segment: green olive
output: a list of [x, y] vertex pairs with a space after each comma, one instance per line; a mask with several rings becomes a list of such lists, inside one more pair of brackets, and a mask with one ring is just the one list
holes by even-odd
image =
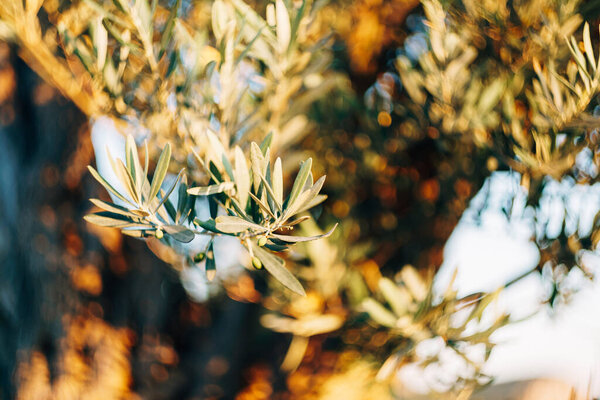
[[257, 257], [253, 257], [252, 260], [252, 265], [257, 269], [262, 269], [262, 263]]

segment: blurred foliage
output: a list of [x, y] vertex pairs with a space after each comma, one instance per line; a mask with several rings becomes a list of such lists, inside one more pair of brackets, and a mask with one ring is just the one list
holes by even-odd
[[[68, 281], [67, 306], [54, 310], [64, 316], [53, 330], [51, 351], [37, 337], [24, 345], [14, 384], [19, 398], [222, 398], [404, 398], [404, 390], [394, 378], [398, 369], [414, 362], [424, 367], [440, 361], [438, 356], [418, 357], [418, 346], [432, 340], [461, 359], [469, 370], [445, 388], [449, 398], [465, 398], [491, 380], [480, 371], [494, 344], [489, 335], [511, 321], [508, 315], [481, 318], [498, 293], [476, 293], [459, 299], [451, 285], [443, 295], [433, 290], [433, 273], [443, 262], [443, 247], [476, 192], [494, 171], [512, 171], [519, 177], [529, 213], [508, 207], [507, 218], [523, 218], [536, 227], [534, 240], [542, 254], [533, 274], [545, 268], [557, 283], [575, 265], [588, 274], [580, 254], [597, 246], [599, 217], [589, 233], [567, 225], [567, 211], [559, 234], [548, 231], [541, 200], [552, 183], [595, 184], [598, 175], [596, 98], [600, 85], [600, 64], [594, 20], [599, 11], [588, 2], [548, 0], [511, 1], [363, 0], [352, 2], [283, 1], [246, 3], [240, 0], [196, 1], [111, 1], [11, 0], [0, 3], [0, 35], [47, 84], [40, 84], [34, 95], [38, 107], [54, 98], [53, 86], [76, 105], [92, 124], [107, 116], [127, 139], [125, 149], [107, 149], [124, 157], [110, 162], [121, 188], [91, 167], [92, 173], [111, 195], [92, 193], [97, 210], [87, 216], [86, 228], [107, 250], [105, 269], [97, 256], [85, 253], [79, 224], [72, 221], [63, 228], [67, 254], [48, 263], [68, 278], [47, 282], [52, 294]], [[205, 304], [193, 303], [167, 269], [153, 264], [136, 245], [124, 240], [111, 226], [144, 240], [154, 253], [177, 270], [185, 286], [187, 275], [203, 267], [201, 282], [224, 289]], [[216, 236], [235, 236], [251, 254], [246, 271], [213, 283], [219, 254], [212, 245]], [[81, 131], [67, 167], [34, 172], [48, 179], [63, 174], [65, 190], [77, 190], [93, 153], [86, 129]], [[0, 61], [0, 118], [7, 127], [17, 116], [15, 61]], [[48, 205], [40, 215], [44, 226], [54, 227], [57, 216]], [[291, 292], [256, 271], [264, 267]], [[201, 252], [184, 244], [205, 236]], [[146, 288], [149, 271], [149, 267], [159, 296]], [[473, 348], [483, 349], [481, 358], [469, 358]], [[204, 206], [210, 210], [209, 220], [198, 218]], [[314, 220], [326, 225], [340, 227], [324, 232]], [[123, 287], [119, 292], [109, 286], [116, 281]], [[144, 168], [137, 149], [144, 147]], [[127, 303], [130, 316], [118, 312]], [[78, 205], [76, 215], [90, 211]], [[290, 177], [303, 159], [295, 180]], [[127, 264], [145, 264], [131, 271]]]

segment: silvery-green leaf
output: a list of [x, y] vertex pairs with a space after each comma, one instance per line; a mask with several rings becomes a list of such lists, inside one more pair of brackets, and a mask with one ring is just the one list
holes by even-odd
[[177, 210], [175, 222], [177, 225], [182, 218], [185, 212], [189, 197], [187, 193], [187, 179], [185, 175], [182, 178], [178, 188], [177, 206]]
[[[243, 210], [242, 209], [234, 198], [230, 198], [231, 202], [230, 204], [238, 215], [247, 220], [251, 220], [247, 215], [245, 211]], [[211, 198], [210, 196], [209, 199]]]
[[272, 142], [273, 134], [271, 131], [263, 140], [260, 145], [260, 149], [263, 155], [266, 159], [270, 159], [267, 157], [267, 153], [270, 147]]
[[132, 177], [137, 191], [140, 195], [140, 199], [142, 196], [142, 190], [145, 177], [142, 170], [141, 165], [139, 161], [139, 156], [137, 151], [137, 147], [133, 138], [131, 135], [128, 135], [126, 143], [126, 165], [129, 172]]
[[233, 168], [227, 157], [226, 157], [224, 153], [222, 156], [221, 162], [222, 161], [224, 167], [227, 174], [232, 181], [236, 180], [235, 179], [233, 171]]
[[308, 176], [303, 188], [302, 187], [301, 193], [305, 191], [310, 189], [313, 185], [314, 183], [313, 176], [312, 172], [309, 172]]
[[266, 214], [272, 218], [274, 221], [276, 218], [275, 216], [267, 205], [250, 192], [249, 194], [250, 196], [254, 201], [262, 210], [266, 212]]
[[166, 175], [168, 168], [171, 156], [171, 147], [169, 143], [167, 143], [160, 156], [154, 173], [150, 190], [149, 198], [150, 200], [156, 197], [158, 193]]
[[391, 307], [397, 317], [402, 317], [407, 312], [408, 308], [412, 301], [412, 298], [405, 288], [401, 289], [392, 281], [388, 278], [382, 277], [379, 281], [378, 286], [382, 294], [387, 302]]
[[231, 190], [234, 186], [234, 182], [223, 182], [223, 183], [206, 186], [195, 187], [187, 189], [187, 193], [192, 195], [199, 196], [205, 196], [220, 193]]
[[272, 242], [268, 242], [264, 247], [272, 251], [279, 252], [284, 251], [288, 249], [288, 245], [277, 244]]
[[137, 197], [134, 192], [133, 185], [131, 181], [131, 177], [120, 159], [113, 158], [107, 146], [106, 148], [106, 154], [112, 169], [114, 173], [119, 180], [121, 184], [126, 191], [126, 193], [133, 202], [132, 204], [139, 204]]
[[206, 152], [207, 163], [208, 165], [208, 161], [213, 161], [217, 167], [223, 167], [222, 160], [225, 156], [225, 150], [221, 142], [215, 134], [211, 130], [206, 130], [206, 134], [210, 147], [209, 151]]
[[286, 222], [285, 226], [290, 227], [294, 226], [300, 223], [309, 219], [311, 217], [306, 215], [289, 222]]
[[251, 244], [254, 255], [260, 260], [265, 268], [276, 280], [295, 293], [304, 296], [306, 295], [305, 291], [298, 279], [286, 268], [284, 260], [276, 256], [252, 242]]
[[329, 231], [323, 234], [312, 236], [297, 236], [287, 235], [275, 234], [271, 233], [268, 237], [273, 237], [282, 241], [290, 243], [302, 242], [306, 242], [315, 240], [328, 237], [333, 233], [338, 224], [336, 223]]
[[131, 226], [144, 225], [146, 224], [139, 223], [123, 215], [110, 212], [106, 211], [85, 215], [84, 219], [89, 222], [100, 226], [111, 227], [124, 227]]
[[276, 0], [275, 6], [276, 8], [276, 16], [277, 24], [276, 28], [278, 45], [279, 45], [279, 50], [282, 54], [286, 51], [289, 45], [291, 36], [291, 31], [290, 20], [287, 8], [282, 0]]
[[149, 157], [148, 142], [146, 141], [144, 141], [145, 153], [145, 162], [143, 175], [147, 181], [149, 163]]
[[259, 15], [247, 4], [242, 0], [232, 0], [231, 2], [238, 11], [244, 18], [247, 24], [256, 30], [263, 28], [265, 38], [268, 41], [272, 44], [276, 44], [276, 39], [273, 33], [268, 29], [264, 29], [268, 27], [265, 20]]
[[265, 160], [259, 147], [254, 141], [251, 144], [250, 154], [252, 171], [253, 183], [254, 192], [258, 195], [258, 191], [261, 181], [260, 177], [264, 172], [263, 164]]
[[76, 39], [74, 43], [75, 47], [72, 52], [79, 58], [85, 68], [90, 74], [94, 74], [93, 67], [93, 61], [92, 56], [85, 45], [84, 45], [80, 39]]
[[308, 158], [307, 160], [303, 162], [297, 175], [295, 180], [291, 191], [287, 201], [287, 208], [289, 208], [295, 201], [301, 193], [312, 167], [312, 158]]
[[282, 211], [282, 204], [278, 201], [277, 200], [276, 196], [271, 186], [267, 181], [265, 177], [261, 175], [261, 179], [263, 183], [263, 186], [266, 190], [269, 202], [274, 204], [277, 211]]
[[284, 221], [300, 212], [302, 210], [312, 201], [316, 198], [320, 191], [323, 185], [325, 180], [325, 176], [323, 176], [317, 180], [317, 181], [310, 189], [304, 192], [291, 203], [289, 203], [283, 217]]
[[107, 211], [133, 218], [140, 217], [134, 213], [130, 210], [124, 207], [122, 207], [112, 203], [105, 202], [101, 200], [93, 198], [89, 200], [95, 205], [105, 211]]
[[164, 225], [162, 228], [164, 229], [165, 233], [172, 237], [176, 240], [180, 242], [187, 243], [191, 242], [194, 239], [195, 235], [192, 231], [180, 225]]
[[[168, 198], [164, 198], [166, 199], [163, 204], [164, 204], [164, 209], [165, 209], [168, 216], [172, 221], [175, 221], [177, 216], [177, 212], [174, 206]], [[169, 222], [169, 219], [163, 217], [165, 221]], [[160, 208], [158, 211], [162, 210], [162, 208]], [[157, 205], [158, 203], [158, 198], [157, 200]]]
[[290, 44], [293, 44], [296, 39], [297, 35], [297, 32], [305, 10], [307, 1], [306, 0], [302, 0], [302, 3], [295, 17], [292, 21], [291, 26], [291, 35]]
[[147, 229], [141, 229], [143, 230], [135, 229], [122, 229], [121, 232], [123, 234], [132, 237], [138, 238], [142, 238], [146, 236], [146, 233]]
[[591, 67], [594, 72], [596, 69], [596, 61], [594, 55], [594, 53], [591, 41], [590, 33], [589, 24], [586, 22], [584, 26], [583, 35], [583, 40], [585, 52]]
[[97, 67], [100, 72], [103, 68], [107, 57], [108, 34], [102, 23], [102, 17], [97, 17], [94, 25], [93, 26], [93, 34], [94, 46], [96, 51], [96, 55]]
[[381, 325], [391, 328], [395, 327], [397, 319], [397, 317], [380, 303], [375, 300], [371, 298], [367, 298], [361, 303], [362, 308], [366, 311], [373, 320]]
[[207, 231], [209, 231], [215, 233], [224, 233], [216, 228], [216, 224], [214, 220], [211, 220], [203, 221], [198, 218], [195, 218], [193, 223]]
[[241, 149], [236, 146], [235, 151], [235, 180], [237, 191], [237, 197], [242, 208], [246, 207], [248, 199], [248, 195], [250, 188], [250, 180], [249, 176], [248, 169], [245, 157]]
[[273, 185], [273, 190], [274, 196], [279, 205], [283, 205], [283, 183], [282, 164], [282, 160], [278, 157], [274, 164], [272, 181]]
[[88, 169], [94, 178], [108, 191], [124, 202], [133, 205], [130, 200], [127, 199], [122, 195], [107, 182], [93, 167], [89, 166], [88, 165]]
[[256, 32], [256, 33], [254, 37], [249, 41], [244, 49], [236, 58], [236, 64], [239, 64], [246, 56], [246, 54], [250, 52], [254, 45], [257, 40], [260, 39], [263, 27]]
[[116, 159], [117, 170], [118, 169], [117, 175], [120, 179], [124, 186], [128, 192], [129, 196], [133, 199], [136, 204], [141, 204], [141, 198], [133, 179], [134, 179], [121, 159]]
[[256, 231], [266, 231], [266, 229], [260, 225], [250, 222], [238, 217], [234, 216], [220, 216], [215, 219], [216, 225], [216, 229], [222, 232], [229, 233], [239, 233], [244, 232], [250, 229]]
[[216, 266], [214, 254], [213, 243], [211, 240], [206, 256], [205, 270], [206, 276], [209, 281], [211, 281], [215, 278], [216, 274]]
[[175, 180], [166, 192], [162, 197], [155, 210], [156, 213], [165, 202], [168, 198], [174, 189], [177, 185], [182, 176], [185, 169], [184, 169], [185, 168], [181, 169]]
[[213, 32], [218, 42], [221, 40], [225, 32], [227, 23], [230, 19], [229, 11], [225, 3], [222, 0], [218, 0], [213, 3], [212, 10], [212, 24]]

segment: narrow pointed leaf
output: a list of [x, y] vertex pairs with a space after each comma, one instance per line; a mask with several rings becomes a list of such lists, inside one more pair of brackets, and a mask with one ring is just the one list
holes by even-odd
[[235, 151], [235, 182], [237, 191], [236, 195], [242, 208], [246, 207], [248, 199], [248, 195], [250, 188], [250, 180], [248, 170], [248, 168], [245, 157], [241, 149], [236, 146]]
[[94, 178], [108, 191], [124, 202], [133, 205], [133, 203], [122, 195], [96, 171], [93, 167], [89, 166], [88, 165], [88, 169]]
[[267, 158], [269, 157], [266, 157], [268, 150], [270, 147], [272, 142], [273, 134], [271, 131], [263, 140], [260, 145], [260, 149], [264, 157]]
[[141, 166], [139, 162], [138, 154], [136, 145], [132, 135], [128, 135], [126, 142], [126, 165], [127, 169], [132, 177], [135, 185], [137, 189], [137, 191], [141, 193], [142, 177], [141, 178], [142, 173]]
[[250, 196], [254, 201], [262, 210], [266, 212], [268, 216], [270, 216], [274, 221], [276, 218], [275, 216], [270, 209], [266, 204], [251, 193], [249, 193]]
[[583, 35], [583, 39], [584, 47], [586, 55], [591, 67], [594, 72], [596, 71], [596, 63], [594, 55], [594, 53], [591, 41], [590, 33], [589, 24], [586, 22], [584, 26]]
[[129, 196], [133, 199], [136, 204], [141, 204], [141, 199], [140, 194], [138, 191], [133, 177], [121, 159], [117, 159], [116, 162], [118, 170], [117, 176], [119, 177], [124, 186], [128, 192]]
[[132, 218], [138, 218], [139, 216], [134, 213], [130, 210], [124, 207], [122, 207], [112, 203], [105, 202], [101, 200], [93, 198], [89, 200], [96, 206], [100, 208], [105, 211], [114, 212], [112, 213], [120, 214]]
[[263, 185], [266, 191], [269, 201], [273, 203], [278, 211], [282, 211], [282, 206], [281, 202], [278, 201], [273, 189], [272, 188], [265, 177], [261, 175], [261, 179], [263, 183]]
[[266, 229], [260, 225], [250, 222], [238, 217], [232, 216], [220, 216], [215, 219], [216, 224], [216, 228], [220, 231], [227, 233], [239, 233], [244, 232], [250, 229], [257, 231], [265, 231]]
[[396, 325], [397, 317], [380, 303], [375, 300], [371, 298], [367, 298], [362, 302], [361, 306], [369, 315], [373, 320], [381, 325], [392, 328]]
[[236, 180], [235, 179], [233, 171], [233, 168], [230, 162], [224, 153], [222, 156], [221, 162], [222, 161], [224, 167], [227, 174], [232, 181]]
[[284, 0], [276, 0], [275, 6], [276, 10], [276, 17], [277, 23], [276, 30], [278, 43], [280, 52], [285, 52], [289, 46], [291, 35], [291, 26], [288, 11], [283, 1]]
[[225, 150], [222, 143], [216, 135], [211, 131], [207, 129], [206, 133], [210, 147], [210, 150], [206, 152], [206, 161], [213, 161], [218, 167], [222, 167], [222, 159], [225, 158]]
[[252, 141], [250, 153], [252, 174], [253, 180], [253, 186], [255, 194], [259, 195], [258, 191], [261, 181], [260, 176], [264, 173], [263, 168], [264, 158], [260, 149], [256, 143]]
[[291, 206], [301, 193], [301, 191], [307, 179], [312, 167], [312, 158], [308, 158], [307, 160], [303, 162], [297, 175], [295, 180], [287, 202], [287, 207]]
[[203, 221], [198, 218], [196, 218], [193, 223], [207, 231], [209, 231], [215, 233], [224, 233], [216, 228], [216, 224], [214, 220], [211, 220]]
[[195, 238], [195, 234], [190, 230], [180, 225], [164, 225], [163, 228], [166, 234], [172, 237], [176, 240], [180, 242], [187, 243], [191, 242]]
[[410, 295], [405, 288], [401, 289], [394, 282], [387, 278], [384, 277], [379, 280], [378, 286], [385, 299], [392, 309], [397, 317], [402, 317], [407, 311], [412, 299]]
[[123, 234], [132, 237], [138, 238], [142, 238], [146, 236], [146, 233], [147, 229], [142, 230], [136, 229], [122, 229], [121, 232]]
[[110, 212], [106, 211], [85, 215], [84, 219], [89, 222], [100, 226], [111, 227], [122, 227], [136, 225], [142, 225], [123, 215]]
[[300, 295], [305, 296], [306, 294], [304, 289], [298, 280], [285, 266], [284, 260], [274, 255], [268, 251], [260, 247], [256, 244], [252, 243], [252, 249], [255, 255], [262, 263], [267, 271], [278, 281], [293, 292]]
[[336, 228], [338, 224], [336, 223], [329, 231], [323, 234], [312, 236], [296, 236], [288, 235], [274, 234], [270, 234], [269, 237], [273, 237], [282, 241], [290, 243], [302, 242], [306, 242], [315, 240], [328, 237], [333, 233]]
[[305, 216], [307, 215], [300, 217], [299, 218], [292, 221], [286, 223], [285, 226], [290, 227], [294, 226], [300, 223], [309, 219], [310, 219], [310, 216]]
[[185, 169], [183, 168], [182, 168], [179, 173], [177, 177], [173, 183], [170, 187], [162, 197], [155, 210], [156, 213], [164, 203], [165, 203], [172, 192], [177, 185], [181, 178]]
[[158, 193], [166, 175], [168, 168], [171, 156], [171, 148], [169, 143], [167, 143], [160, 156], [154, 173], [150, 190], [149, 199], [152, 199], [157, 196]]
[[284, 214], [283, 220], [286, 220], [296, 214], [312, 201], [319, 193], [323, 185], [325, 180], [325, 176], [322, 176], [310, 189], [304, 192], [297, 198], [293, 202], [289, 204]]
[[216, 266], [213, 246], [213, 242], [211, 241], [210, 245], [206, 254], [205, 272], [208, 280], [211, 281], [215, 278], [216, 274]]
[[186, 193], [196, 196], [205, 196], [220, 193], [231, 190], [234, 186], [234, 182], [225, 182], [213, 185], [189, 188]]
[[275, 199], [279, 205], [283, 205], [283, 182], [282, 163], [281, 158], [278, 157], [275, 162], [273, 170], [272, 182], [272, 186]]

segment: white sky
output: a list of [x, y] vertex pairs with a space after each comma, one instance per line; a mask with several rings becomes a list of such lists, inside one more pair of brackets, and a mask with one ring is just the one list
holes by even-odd
[[[533, 274], [502, 292], [497, 304], [490, 312], [509, 311], [513, 317], [520, 318], [533, 315], [526, 320], [500, 329], [491, 337], [497, 344], [484, 371], [496, 377], [497, 383], [545, 377], [561, 379], [585, 391], [591, 383], [593, 396], [600, 396], [600, 282], [586, 280], [580, 270], [573, 270], [567, 278], [568, 286], [578, 290], [567, 304], [561, 304], [553, 315], [542, 302], [548, 295], [550, 286], [547, 278], [539, 274]], [[518, 185], [518, 178], [507, 173], [496, 173], [488, 180], [467, 211], [446, 245], [444, 263], [436, 277], [436, 288], [441, 291], [447, 286], [454, 270], [458, 270], [455, 286], [461, 296], [480, 291], [492, 291], [532, 268], [538, 262], [539, 252], [530, 239], [537, 228], [532, 227], [533, 213], [525, 208], [525, 195]], [[595, 214], [600, 207], [600, 187], [575, 185], [568, 181], [561, 183], [551, 182], [544, 193], [538, 218], [546, 221], [549, 234], [557, 234], [560, 230], [566, 206], [568, 231], [589, 232]], [[600, 264], [594, 253], [587, 252], [583, 259], [589, 270], [597, 270]], [[513, 218], [509, 222], [501, 210], [502, 206], [508, 207], [507, 199], [517, 194], [512, 211]], [[487, 189], [489, 205], [481, 215], [480, 224], [475, 223], [474, 215], [484, 199]], [[455, 374], [449, 366], [442, 374]], [[417, 373], [412, 371], [408, 374], [413, 381]], [[415, 388], [425, 389], [421, 381]]]

